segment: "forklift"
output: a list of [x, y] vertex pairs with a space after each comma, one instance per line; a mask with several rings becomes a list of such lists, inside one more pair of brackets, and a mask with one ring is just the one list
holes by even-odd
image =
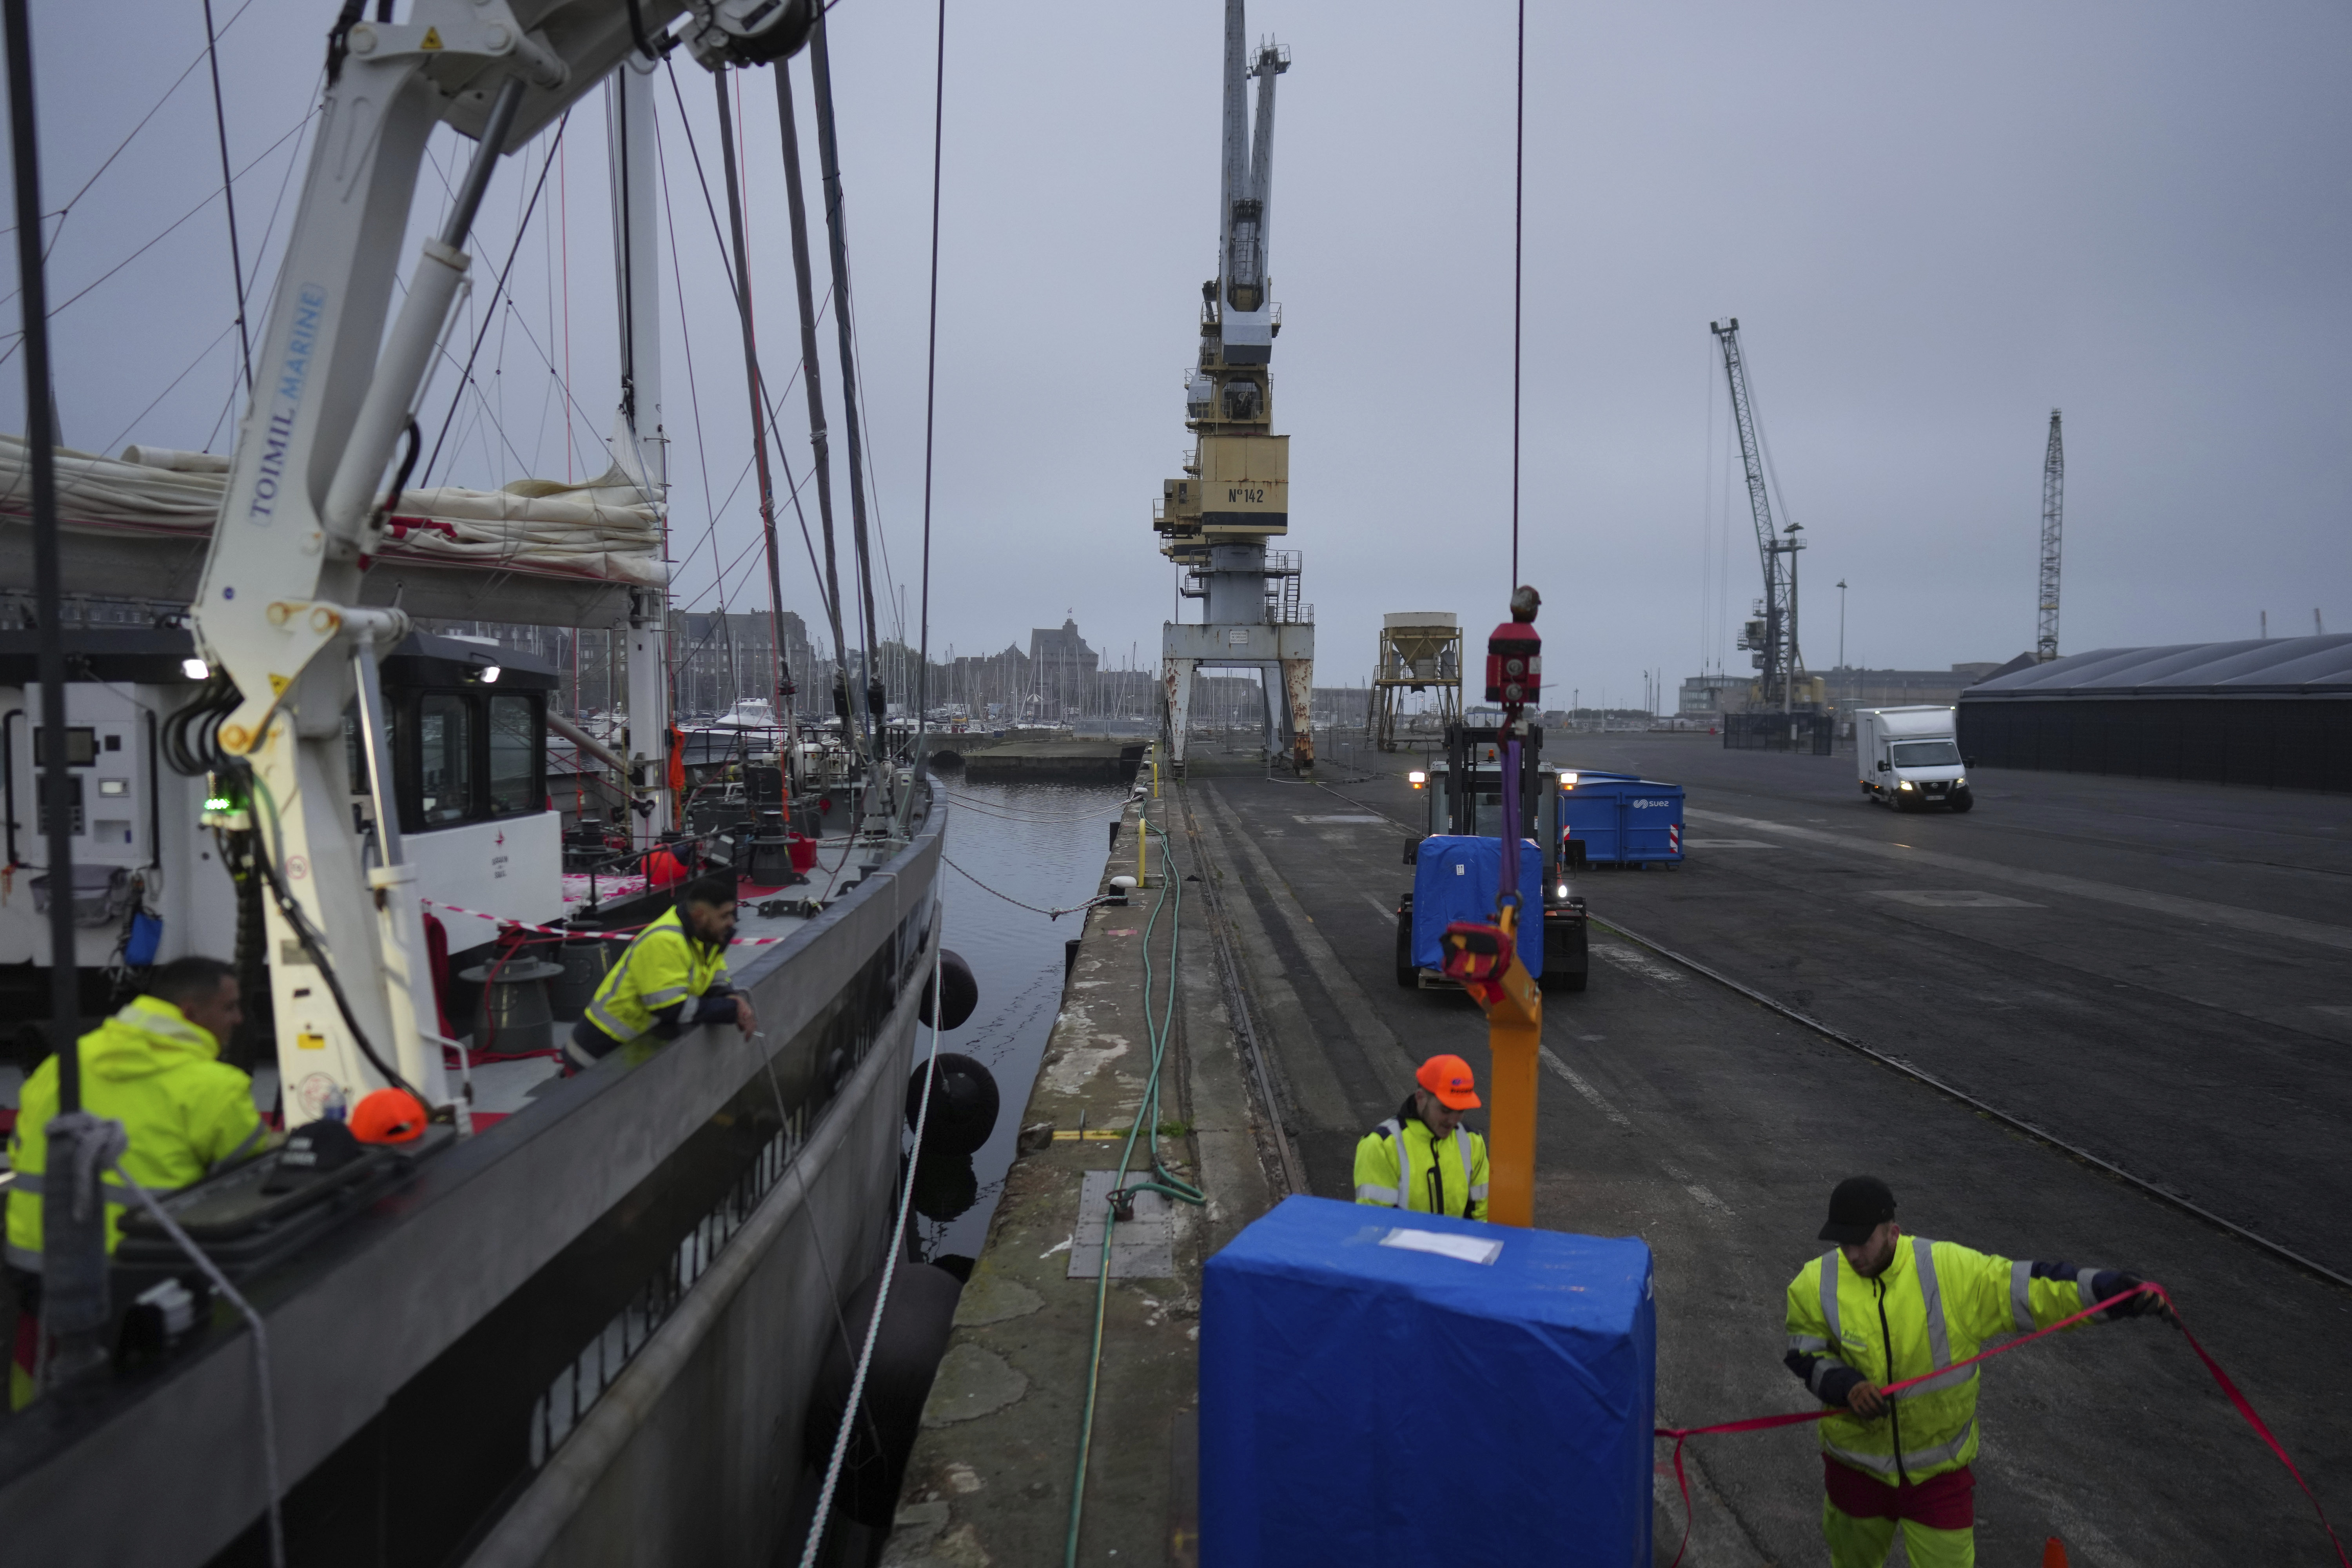
[[[1544, 872], [1539, 891], [1543, 931], [1543, 970], [1538, 980], [1545, 992], [1585, 991], [1590, 971], [1586, 900], [1569, 892], [1557, 771], [1540, 764], [1542, 731], [1528, 725], [1519, 751], [1521, 774], [1517, 794], [1521, 816], [1519, 836], [1541, 846]], [[1501, 832], [1504, 748], [1499, 729], [1456, 723], [1446, 726], [1444, 757], [1409, 775], [1414, 788], [1425, 795], [1425, 833], [1406, 841], [1402, 863], [1415, 866], [1423, 837], [1442, 834], [1496, 838]], [[1456, 983], [1412, 963], [1412, 892], [1402, 893], [1397, 909], [1396, 976], [1399, 986], [1409, 989], [1460, 989]]]

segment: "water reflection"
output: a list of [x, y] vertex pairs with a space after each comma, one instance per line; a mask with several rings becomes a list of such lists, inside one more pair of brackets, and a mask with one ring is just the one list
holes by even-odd
[[1061, 1000], [1065, 942], [1078, 933], [1077, 915], [1054, 921], [1007, 900], [1050, 910], [1078, 904], [1095, 892], [1104, 865], [1108, 823], [1116, 820], [1129, 795], [1122, 785], [969, 784], [950, 774], [941, 782], [950, 795], [946, 852], [959, 868], [944, 872], [945, 943], [965, 956], [980, 983], [980, 1007], [962, 1027], [941, 1035], [940, 1049], [970, 1058], [993, 1076], [1001, 1104], [992, 1131], [975, 1152], [959, 1158], [935, 1146], [919, 1162], [915, 1176], [918, 1246], [923, 1257], [977, 1256], [1014, 1152], [1022, 1112]]

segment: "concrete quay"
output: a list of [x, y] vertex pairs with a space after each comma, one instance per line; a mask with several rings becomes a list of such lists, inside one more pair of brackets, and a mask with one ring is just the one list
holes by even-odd
[[[985, 1247], [961, 1298], [952, 1338], [930, 1394], [884, 1563], [900, 1568], [1046, 1563], [1063, 1560], [1095, 1338], [1103, 1200], [1146, 1092], [1155, 1024], [1165, 1030], [1157, 1146], [1166, 1171], [1206, 1194], [1202, 1207], [1141, 1194], [1135, 1221], [1115, 1227], [1080, 1542], [1082, 1562], [1188, 1565], [1198, 1563], [1196, 1348], [1202, 1263], [1283, 1193], [1273, 1131], [1251, 1098], [1195, 848], [1179, 830], [1171, 866], [1151, 835], [1145, 887], [1124, 905], [1099, 906], [1087, 913], [1062, 1005], [1022, 1118], [1023, 1151], [1008, 1173]], [[1139, 818], [1159, 826], [1179, 815], [1172, 795], [1129, 807], [1102, 875], [1134, 874]], [[1151, 1142], [1138, 1138], [1129, 1180], [1150, 1174]]]
[[940, 750], [954, 750], [961, 758], [965, 781], [978, 783], [1128, 783], [1136, 778], [1148, 745], [1140, 741], [1117, 739], [1013, 739], [967, 748], [957, 743], [967, 737], [949, 737]]
[[[2352, 1181], [2339, 1155], [2352, 1114], [2352, 815], [2339, 798], [2206, 785], [1977, 769], [1975, 812], [1896, 815], [1861, 799], [1850, 759], [1728, 752], [1704, 735], [1548, 736], [1547, 760], [1683, 783], [1688, 860], [1674, 871], [1580, 873], [1596, 924], [1590, 991], [1547, 997], [1535, 1201], [1538, 1226], [1647, 1240], [1657, 1261], [1660, 1420], [1686, 1426], [1806, 1408], [1807, 1394], [1780, 1364], [1785, 1285], [1811, 1256], [1830, 1186], [1857, 1171], [1889, 1180], [1906, 1230], [2015, 1258], [2124, 1268], [2163, 1282], [2339, 1520], [2352, 1515]], [[1391, 958], [1401, 849], [1424, 804], [1403, 778], [1421, 752], [1381, 755], [1347, 734], [1318, 742], [1361, 764], [1307, 782], [1201, 752], [1150, 810], [1171, 834], [1183, 898], [1162, 1157], [1212, 1202], [1174, 1215], [1162, 1274], [1112, 1279], [1080, 1558], [1088, 1563], [1195, 1563], [1195, 1320], [1201, 1262], [1286, 1192], [1349, 1196], [1354, 1142], [1403, 1099], [1419, 1059], [1450, 1050], [1487, 1079], [1485, 1023], [1462, 995], [1397, 989]], [[2147, 1321], [2066, 1334], [1984, 1370], [1976, 1534], [1986, 1563], [2031, 1563], [2055, 1535], [2076, 1564], [2168, 1568], [2333, 1561], [2306, 1501], [2173, 1332]], [[1118, 1142], [1058, 1135], [1015, 1163], [933, 1397], [886, 1562], [906, 1564], [1051, 1563], [1062, 1553], [1092, 1341], [1094, 1279], [1070, 1277], [1086, 1174], [1118, 1163]], [[1134, 1117], [1150, 1047], [1140, 984], [1152, 889], [1125, 910], [1094, 910], [1024, 1124], [1123, 1132]], [[1685, 1455], [1695, 1504], [1692, 1568], [1820, 1562], [1821, 1469], [1811, 1432], [1696, 1438]], [[1673, 1557], [1684, 1509], [1660, 1445], [1655, 1561]], [[2021, 1129], [1898, 1069], [1907, 1067], [2028, 1125]], [[2185, 1202], [2310, 1261], [2306, 1266], [2196, 1215]], [[1132, 813], [1105, 877], [1133, 867]], [[1169, 932], [1153, 926], [1147, 949], [1162, 977]], [[1873, 1060], [1806, 1019], [1895, 1059]]]

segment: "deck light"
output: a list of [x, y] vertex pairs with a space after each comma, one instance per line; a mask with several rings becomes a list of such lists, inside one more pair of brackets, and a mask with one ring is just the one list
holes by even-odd
[[499, 679], [502, 672], [501, 667], [493, 664], [482, 667], [478, 672], [478, 679], [482, 684], [495, 684]]
[[1413, 788], [1418, 789], [1425, 786], [1428, 775], [1424, 770], [1412, 770], [1408, 774], [1409, 782]]
[[1559, 775], [1560, 786], [1563, 790], [1572, 790], [1580, 781], [1578, 772], [1571, 770], [1561, 770]]
[[184, 677], [189, 680], [201, 681], [209, 679], [210, 669], [206, 661], [201, 658], [190, 657], [183, 660], [181, 666]]

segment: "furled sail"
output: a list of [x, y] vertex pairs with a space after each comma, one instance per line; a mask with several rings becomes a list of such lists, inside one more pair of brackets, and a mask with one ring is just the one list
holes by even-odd
[[[438, 566], [530, 573], [654, 587], [667, 584], [660, 516], [650, 497], [617, 466], [583, 484], [526, 479], [488, 492], [455, 487], [403, 491], [380, 556]], [[132, 445], [116, 458], [58, 447], [56, 457], [60, 527], [70, 531], [199, 541], [210, 537], [227, 483], [227, 458]], [[31, 489], [28, 448], [21, 436], [0, 433], [0, 523], [29, 521]]]

